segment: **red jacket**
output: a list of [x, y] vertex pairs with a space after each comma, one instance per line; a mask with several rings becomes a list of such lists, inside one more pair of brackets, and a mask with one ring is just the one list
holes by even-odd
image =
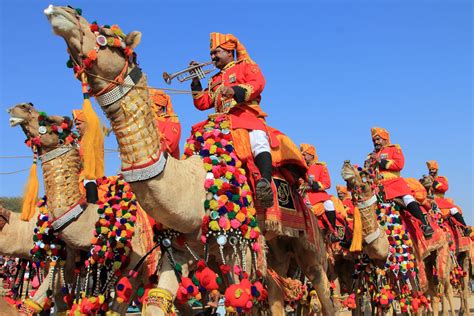
[[399, 145], [388, 145], [375, 154], [380, 160], [378, 170], [379, 182], [384, 186], [385, 200], [389, 200], [406, 195], [410, 195], [411, 191], [405, 181], [401, 178], [400, 173], [404, 166], [404, 155]]
[[349, 198], [342, 200], [343, 205], [345, 206], [347, 215], [349, 215], [351, 217], [355, 216], [354, 215], [354, 208], [355, 208], [351, 199]]
[[[240, 61], [236, 62], [232, 62], [209, 80], [209, 87], [200, 93], [194, 95], [194, 104], [197, 109], [202, 110], [206, 110], [214, 107], [217, 112], [229, 112], [231, 120], [231, 125], [233, 129], [240, 128], [251, 130], [266, 130], [264, 118], [268, 115], [260, 109], [261, 94], [265, 86], [265, 80], [257, 64], [246, 62], [248, 61]], [[233, 99], [229, 100], [224, 99], [219, 92], [221, 86], [233, 87], [235, 93]]]
[[330, 199], [330, 195], [325, 191], [331, 187], [331, 183], [330, 176], [325, 163], [323, 162], [314, 162], [309, 168], [307, 174], [307, 182], [312, 177], [313, 183], [310, 188], [307, 192], [308, 198], [312, 206], [313, 205]]
[[445, 192], [449, 189], [448, 180], [446, 177], [442, 176], [437, 176], [434, 180], [432, 187], [434, 191], [433, 193], [439, 197], [444, 197]]

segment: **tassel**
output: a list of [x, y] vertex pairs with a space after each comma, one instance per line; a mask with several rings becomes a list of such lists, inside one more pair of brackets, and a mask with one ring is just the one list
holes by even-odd
[[350, 248], [350, 252], [357, 252], [362, 250], [362, 238], [363, 240], [362, 231], [362, 227], [360, 211], [359, 211], [358, 207], [354, 207], [354, 219], [353, 224], [354, 222], [353, 229], [353, 237], [352, 242]]
[[37, 164], [36, 153], [32, 165], [30, 169], [30, 172], [27, 184], [25, 188], [23, 200], [21, 216], [21, 220], [28, 221], [34, 216], [39, 187], [39, 184], [37, 172]]
[[83, 108], [86, 124], [86, 129], [83, 137], [81, 141], [81, 146], [83, 154], [84, 170], [84, 175], [86, 180], [94, 180], [103, 177], [104, 173], [104, 135], [99, 118], [95, 112], [90, 101], [87, 90], [87, 80], [84, 73], [83, 75], [82, 80], [83, 98], [84, 96]]

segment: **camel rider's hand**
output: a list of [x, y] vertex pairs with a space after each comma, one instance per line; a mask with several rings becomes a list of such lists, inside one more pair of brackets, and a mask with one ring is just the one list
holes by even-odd
[[376, 161], [378, 162], [376, 163], [380, 163], [380, 159], [377, 155], [376, 153], [371, 153], [371, 159], [375, 160]]
[[[191, 86], [192, 91], [203, 91], [202, 86], [199, 78], [196, 77], [192, 79]], [[191, 61], [189, 64], [189, 66], [199, 65], [199, 63], [195, 61]]]
[[230, 87], [226, 86], [223, 86], [220, 90], [221, 96], [227, 99], [229, 99], [233, 98], [234, 94], [235, 94], [234, 90]]

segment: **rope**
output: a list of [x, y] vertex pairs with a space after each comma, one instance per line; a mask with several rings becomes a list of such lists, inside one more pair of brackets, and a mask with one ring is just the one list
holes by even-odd
[[27, 171], [31, 168], [27, 168], [23, 169], [14, 171], [6, 172], [0, 172], [0, 175], [8, 175], [18, 173], [25, 171]]
[[169, 92], [169, 94], [195, 94], [202, 93], [202, 91], [193, 91], [181, 89], [168, 88], [158, 87], [149, 86], [133, 85], [126, 84], [122, 82], [122, 83], [116, 80], [109, 79], [98, 75], [93, 74], [87, 71], [85, 71], [86, 74], [92, 77], [93, 77], [106, 81], [110, 83], [114, 83], [118, 85], [129, 86], [133, 86], [137, 88], [144, 89], [150, 89], [150, 88], [163, 90]]
[[31, 160], [32, 156], [0, 156], [0, 159], [10, 159], [25, 158], [30, 158]]

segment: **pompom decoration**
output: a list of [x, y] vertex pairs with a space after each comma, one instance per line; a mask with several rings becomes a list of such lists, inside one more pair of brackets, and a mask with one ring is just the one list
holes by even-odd
[[[97, 184], [100, 186], [107, 187], [107, 193], [104, 201], [100, 201], [98, 210], [99, 216], [95, 229], [89, 256], [84, 265], [92, 271], [106, 270], [108, 274], [107, 279], [104, 284], [108, 284], [106, 292], [99, 295], [88, 295], [89, 293], [81, 292], [80, 298], [74, 301], [74, 306], [72, 315], [80, 315], [80, 313], [91, 314], [108, 311], [107, 297], [109, 291], [114, 284], [116, 279], [122, 274], [122, 270], [128, 265], [132, 248], [131, 240], [134, 232], [136, 219], [137, 203], [135, 195], [131, 190], [130, 185], [119, 176], [105, 177], [98, 179]], [[116, 287], [116, 293], [119, 302], [124, 302], [129, 300], [132, 294], [131, 282], [125, 277], [120, 280]]]

